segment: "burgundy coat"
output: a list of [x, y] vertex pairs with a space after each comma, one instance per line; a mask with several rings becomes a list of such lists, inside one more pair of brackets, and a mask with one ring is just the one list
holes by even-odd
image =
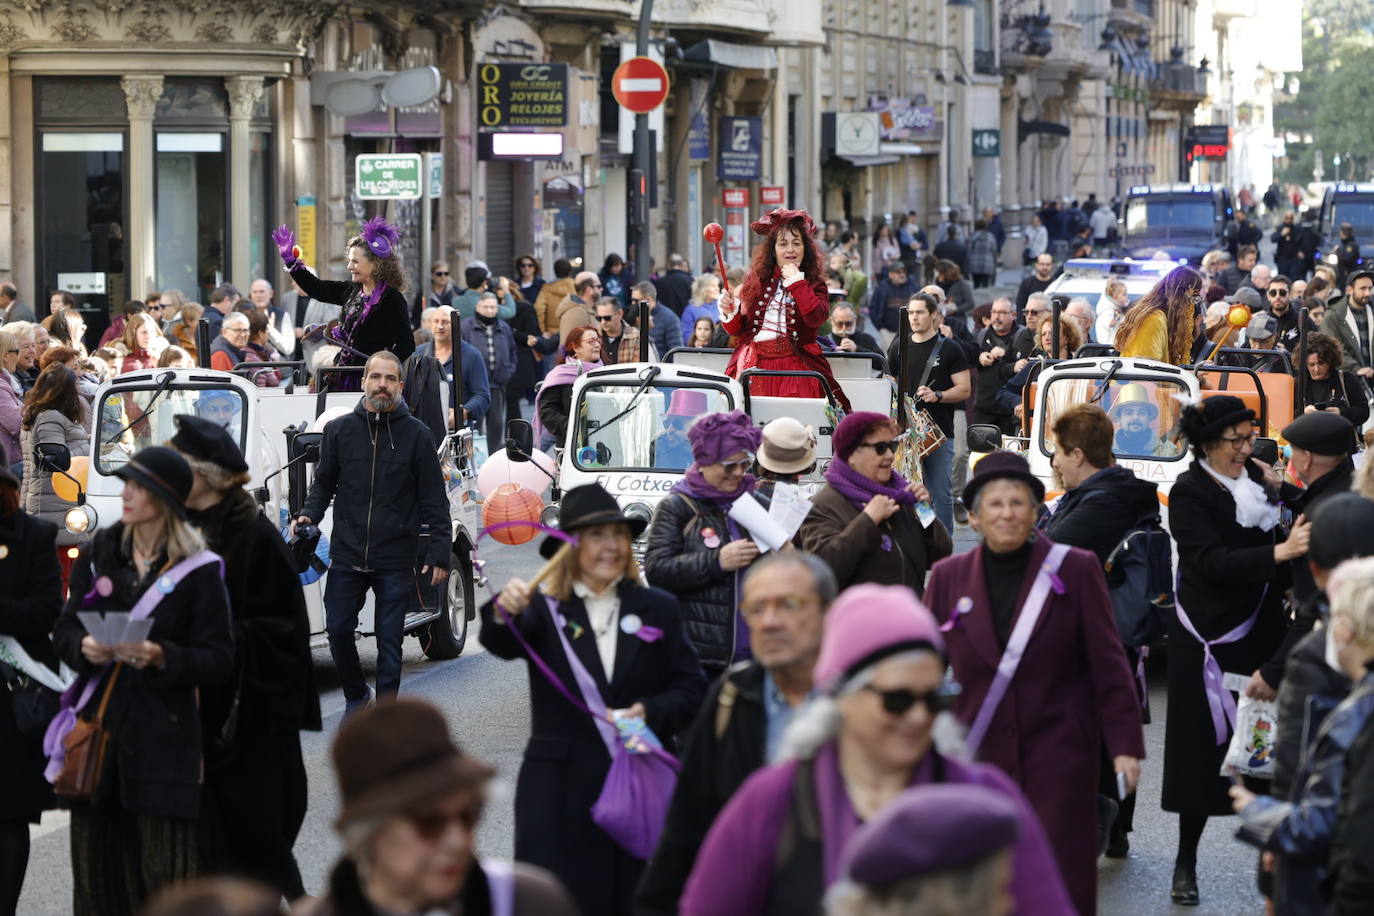
[[[1139, 704], [1115, 622], [1105, 578], [1094, 554], [1072, 547], [1058, 571], [1066, 594], [1052, 594], [1029, 639], [1021, 664], [991, 723], [979, 752], [979, 759], [999, 766], [1020, 786], [1044, 825], [1075, 906], [1084, 914], [1096, 913], [1097, 791], [1103, 743], [1111, 756], [1145, 757]], [[954, 708], [961, 720], [971, 725], [987, 693], [1001, 658], [984, 577], [981, 547], [937, 562], [932, 569], [924, 597], [938, 620], [947, 621], [962, 597], [972, 600], [971, 608], [945, 636], [954, 677], [963, 688]], [[1052, 543], [1041, 535], [1032, 546], [1027, 574], [1017, 598], [1018, 612]]]

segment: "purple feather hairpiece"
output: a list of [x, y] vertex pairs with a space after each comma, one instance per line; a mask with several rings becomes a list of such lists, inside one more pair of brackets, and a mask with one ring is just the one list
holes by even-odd
[[361, 237], [375, 256], [384, 259], [391, 256], [400, 239], [399, 232], [387, 223], [384, 217], [378, 216], [367, 221], [362, 228]]

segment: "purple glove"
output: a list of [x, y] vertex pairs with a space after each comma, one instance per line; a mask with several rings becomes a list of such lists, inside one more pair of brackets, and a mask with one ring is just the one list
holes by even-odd
[[278, 249], [280, 257], [288, 271], [293, 271], [302, 266], [300, 260], [300, 250], [295, 244], [294, 234], [288, 226], [283, 224], [272, 233], [272, 238]]

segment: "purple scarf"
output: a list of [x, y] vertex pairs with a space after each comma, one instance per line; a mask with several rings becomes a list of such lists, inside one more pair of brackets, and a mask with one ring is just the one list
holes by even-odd
[[843, 461], [837, 459], [830, 462], [824, 474], [826, 481], [861, 510], [874, 495], [888, 496], [903, 506], [914, 506], [917, 498], [907, 487], [909, 482], [894, 470], [889, 484], [879, 483], [854, 471]]
[[672, 487], [672, 492], [679, 493], [695, 498], [714, 502], [727, 514], [730, 507], [741, 495], [754, 491], [756, 478], [750, 474], [744, 475], [741, 484], [737, 490], [728, 493], [713, 486], [706, 481], [695, 461], [686, 470], [682, 479]]

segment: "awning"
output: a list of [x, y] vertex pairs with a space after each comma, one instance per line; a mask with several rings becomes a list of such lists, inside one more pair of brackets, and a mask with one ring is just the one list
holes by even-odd
[[711, 63], [735, 69], [772, 70], [777, 69], [778, 61], [776, 50], [771, 47], [739, 44], [713, 39], [705, 39], [687, 49], [684, 55], [684, 61], [699, 63]]
[[857, 167], [863, 167], [878, 166], [900, 162], [903, 157], [898, 155], [856, 156], [845, 156], [841, 155], [836, 157], [845, 161]]

